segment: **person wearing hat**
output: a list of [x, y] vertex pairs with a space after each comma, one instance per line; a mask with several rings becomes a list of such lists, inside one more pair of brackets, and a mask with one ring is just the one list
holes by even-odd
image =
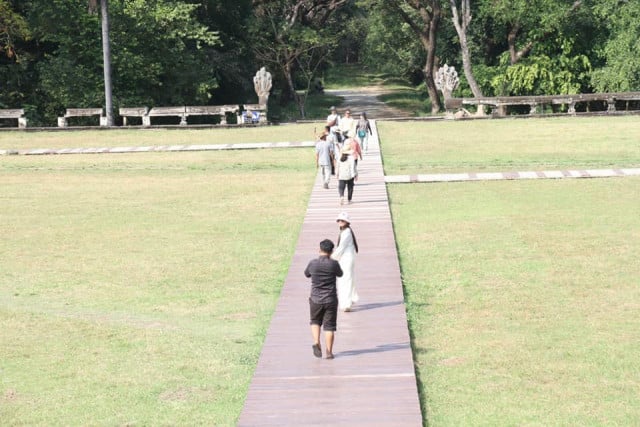
[[330, 258], [334, 248], [332, 240], [326, 239], [320, 242], [320, 252], [319, 257], [310, 261], [304, 272], [305, 276], [311, 279], [311, 291], [309, 299], [311, 332], [313, 340], [312, 348], [314, 356], [322, 358], [322, 351], [320, 343], [320, 331], [322, 327], [325, 331], [326, 359], [334, 359], [333, 350], [334, 336], [337, 326], [338, 297], [337, 296], [336, 279], [343, 275], [339, 262]]
[[357, 171], [355, 161], [352, 155], [353, 151], [350, 145], [345, 143], [340, 152], [340, 155], [336, 171], [338, 182], [338, 186], [340, 201], [340, 205], [344, 205], [344, 196], [345, 188], [347, 188], [347, 201], [350, 205], [352, 201], [354, 187], [354, 183], [357, 178]]
[[355, 259], [358, 252], [358, 245], [355, 236], [351, 227], [351, 221], [347, 212], [341, 212], [337, 217], [336, 221], [340, 229], [340, 233], [337, 242], [337, 246], [333, 252], [332, 258], [338, 261], [344, 275], [337, 278], [337, 286], [338, 308], [346, 312], [350, 312], [353, 304], [357, 302], [359, 298], [355, 285]]

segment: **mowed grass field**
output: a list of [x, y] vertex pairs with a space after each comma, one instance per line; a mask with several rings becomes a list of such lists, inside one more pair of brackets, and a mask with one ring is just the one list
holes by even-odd
[[[482, 182], [435, 184], [397, 184], [388, 186], [401, 266], [425, 425], [434, 426], [557, 425], [637, 425], [640, 414], [640, 261], [640, 177], [602, 179]], [[640, 119], [633, 117], [423, 123], [419, 124], [380, 123], [386, 174], [491, 171], [640, 167]]]
[[113, 147], [182, 145], [225, 144], [234, 144], [258, 142], [276, 142], [309, 141], [315, 140], [314, 128], [319, 133], [322, 129], [322, 124], [304, 123], [306, 124], [268, 126], [215, 128], [168, 129], [154, 128], [94, 130], [62, 130], [17, 132], [19, 131], [0, 132], [0, 150], [21, 150], [45, 148]]
[[[0, 420], [2, 425], [208, 425], [231, 426], [236, 423], [284, 277], [287, 273], [315, 175], [313, 151], [297, 149], [127, 155], [0, 156], [0, 377]], [[96, 132], [86, 134], [96, 142], [110, 133]], [[49, 139], [48, 133], [26, 134]]]
[[[235, 425], [296, 241], [315, 173], [311, 148], [249, 151], [29, 157], [0, 156], [1, 233], [0, 248], [0, 417], [7, 425]], [[389, 191], [402, 271], [415, 360], [426, 425], [633, 425], [640, 416], [639, 312], [640, 179], [616, 179], [389, 185]], [[579, 168], [640, 167], [640, 132], [637, 117], [409, 123], [379, 122], [386, 174]], [[0, 149], [256, 142], [311, 140], [313, 125], [261, 128], [272, 133], [242, 136], [242, 129], [91, 132], [0, 133]], [[12, 140], [17, 135], [30, 137], [18, 142]]]
[[588, 169], [630, 167], [640, 167], [640, 115], [611, 117], [579, 117], [461, 121], [448, 121], [413, 123], [407, 122], [383, 122], [378, 125], [383, 138], [382, 146], [385, 173], [389, 175], [460, 172], [495, 172], [571, 169]]

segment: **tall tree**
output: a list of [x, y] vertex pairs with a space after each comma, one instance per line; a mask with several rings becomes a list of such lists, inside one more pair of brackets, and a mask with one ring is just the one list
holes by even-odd
[[[109, 34], [112, 44], [119, 47], [111, 52], [114, 106], [126, 106], [183, 105], [189, 103], [209, 104], [212, 90], [217, 87], [216, 75], [219, 65], [210, 59], [210, 53], [219, 43], [219, 35], [199, 22], [195, 12], [202, 6], [180, 0], [128, 0], [109, 2], [110, 29]], [[105, 103], [103, 53], [100, 44], [95, 42], [101, 38], [100, 17], [87, 11], [87, 0], [31, 0], [24, 5], [24, 13], [33, 29], [35, 48], [42, 50], [34, 77], [37, 84], [37, 95], [32, 95], [42, 117], [41, 124], [53, 123], [66, 107], [94, 107]]]
[[592, 80], [595, 89], [602, 92], [635, 91], [640, 90], [640, 2], [636, 1], [600, 0], [595, 8], [595, 12], [607, 30], [609, 36], [598, 51], [598, 58], [603, 61], [604, 65], [593, 73]]
[[478, 12], [484, 22], [486, 33], [498, 42], [493, 45], [496, 50], [490, 53], [498, 64], [495, 68], [496, 72], [490, 82], [496, 95], [512, 95], [566, 93], [575, 93], [585, 90], [591, 68], [589, 57], [584, 52], [585, 46], [580, 46], [578, 40], [590, 37], [588, 28], [580, 25], [588, 20], [582, 15], [587, 13], [584, 0], [577, 0], [569, 2], [565, 0], [479, 0]]
[[0, 48], [6, 57], [17, 61], [17, 54], [15, 45], [16, 39], [26, 39], [30, 37], [30, 32], [26, 20], [12, 9], [11, 4], [6, 0], [0, 0]]
[[257, 58], [273, 65], [279, 70], [284, 79], [289, 100], [295, 100], [303, 118], [305, 113], [305, 94], [297, 94], [295, 71], [305, 70], [307, 87], [313, 76], [314, 71], [326, 58], [328, 53], [337, 43], [336, 35], [329, 30], [327, 23], [333, 14], [348, 2], [348, 0], [253, 0], [255, 21], [252, 28], [253, 38], [253, 48]]
[[441, 104], [435, 84], [434, 75], [438, 66], [436, 57], [437, 37], [442, 16], [442, 11], [441, 0], [367, 0], [365, 3], [374, 10], [380, 13], [393, 13], [399, 16], [411, 29], [421, 45], [426, 54], [423, 70], [425, 83], [430, 100], [432, 113], [440, 112]]
[[107, 121], [107, 126], [114, 126], [112, 92], [111, 59], [110, 47], [109, 26], [108, 1], [109, 0], [89, 0], [89, 9], [95, 11], [97, 7], [97, 2], [99, 1], [100, 7], [102, 43], [104, 84], [106, 117]]
[[464, 73], [468, 83], [475, 97], [482, 97], [483, 93], [474, 76], [472, 66], [471, 56], [468, 44], [467, 35], [467, 31], [472, 19], [472, 14], [470, 0], [461, 0], [460, 10], [458, 9], [457, 0], [450, 0], [450, 4], [452, 13], [452, 20], [458, 36], [461, 49], [461, 53]]
[[424, 82], [424, 74], [423, 69], [426, 57], [425, 53], [420, 42], [416, 40], [415, 34], [409, 27], [397, 14], [387, 13], [379, 13], [379, 10], [371, 9], [366, 18], [366, 26], [367, 32], [364, 40], [364, 44], [361, 54], [363, 64], [373, 70], [389, 74], [406, 77], [416, 84]]
[[0, 108], [25, 107], [25, 102], [28, 98], [28, 93], [32, 83], [26, 72], [32, 64], [32, 55], [24, 48], [32, 37], [32, 33], [27, 21], [18, 8], [14, 7], [10, 1], [0, 0]]

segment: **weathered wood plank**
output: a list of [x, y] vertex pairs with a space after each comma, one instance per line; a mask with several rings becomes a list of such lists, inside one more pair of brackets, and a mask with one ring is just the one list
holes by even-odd
[[[380, 154], [376, 138], [371, 138], [369, 152], [358, 166], [360, 174], [354, 193], [354, 204], [339, 207], [335, 179], [328, 190], [323, 189], [319, 178], [314, 185], [294, 256], [266, 337], [260, 358], [239, 421], [239, 426], [297, 426], [308, 425], [359, 426], [421, 426], [422, 422], [398, 261]], [[309, 260], [317, 256], [319, 242], [326, 237], [336, 241], [338, 233], [335, 217], [342, 210], [348, 211], [361, 249], [356, 262], [356, 281], [360, 299], [351, 313], [339, 313], [333, 360], [318, 359], [312, 356], [308, 315], [309, 280], [302, 274]], [[309, 155], [312, 159], [314, 154], [310, 149]]]

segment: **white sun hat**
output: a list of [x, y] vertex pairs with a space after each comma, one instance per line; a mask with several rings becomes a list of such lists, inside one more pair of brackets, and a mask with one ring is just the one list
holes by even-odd
[[349, 223], [351, 222], [349, 216], [347, 212], [343, 211], [344, 212], [340, 212], [340, 213], [337, 217], [336, 222], [341, 220], [346, 222]]

